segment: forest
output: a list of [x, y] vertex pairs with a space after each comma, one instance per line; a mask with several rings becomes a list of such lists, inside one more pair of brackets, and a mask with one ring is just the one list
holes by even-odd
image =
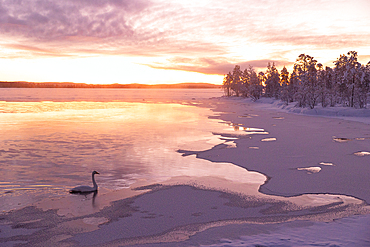
[[351, 51], [346, 54], [342, 54], [334, 63], [333, 68], [327, 66], [325, 67], [311, 56], [303, 54], [299, 55], [290, 74], [285, 66], [279, 73], [274, 63], [269, 63], [265, 72], [258, 72], [251, 66], [242, 71], [239, 65], [236, 65], [232, 71], [225, 75], [223, 82], [223, 87], [226, 96], [249, 97], [255, 101], [262, 97], [269, 97], [279, 99], [287, 104], [295, 102], [298, 107], [308, 107], [312, 109], [319, 105], [323, 107], [333, 107], [338, 105], [357, 108], [366, 108], [369, 91], [370, 81], [370, 60], [365, 66], [358, 62], [358, 55], [356, 51]]

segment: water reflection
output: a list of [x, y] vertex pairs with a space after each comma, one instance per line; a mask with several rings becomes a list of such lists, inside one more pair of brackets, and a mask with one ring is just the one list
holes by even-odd
[[95, 200], [97, 195], [98, 195], [98, 191], [92, 191], [88, 192], [69, 192], [72, 194], [76, 196], [81, 196], [85, 198], [86, 199], [88, 199], [88, 195], [89, 197], [91, 194], [92, 207], [95, 208], [96, 208]]
[[[207, 150], [218, 144], [235, 140], [232, 136], [224, 136], [213, 135], [210, 130], [225, 133], [224, 127], [217, 120], [207, 119], [213, 113], [207, 109], [176, 104], [111, 102], [7, 102], [1, 104], [0, 135], [0, 153], [2, 161], [0, 169], [3, 175], [2, 188], [8, 187], [12, 195], [22, 195], [21, 189], [27, 190], [34, 189], [39, 193], [53, 197], [65, 194], [68, 189], [80, 183], [80, 179], [86, 176], [86, 171], [99, 170], [102, 174], [99, 178], [100, 186], [111, 190], [126, 188], [135, 182], [144, 180], [151, 183], [163, 181], [175, 176], [216, 176], [235, 180], [249, 178], [248, 171], [230, 164], [201, 162], [197, 159], [185, 159], [175, 150]], [[263, 129], [245, 128], [244, 132], [250, 131], [263, 132]], [[9, 194], [1, 193], [0, 202], [5, 202], [4, 196]], [[263, 182], [265, 178], [261, 175], [256, 177]], [[231, 148], [236, 144], [228, 143]]]

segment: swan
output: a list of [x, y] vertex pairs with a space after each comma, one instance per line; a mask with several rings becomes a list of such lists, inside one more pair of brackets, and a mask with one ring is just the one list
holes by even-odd
[[71, 193], [86, 193], [97, 192], [98, 188], [98, 186], [96, 182], [95, 181], [95, 177], [94, 179], [95, 174], [100, 174], [96, 171], [93, 171], [92, 173], [92, 177], [93, 187], [87, 186], [79, 186], [74, 188], [69, 191]]

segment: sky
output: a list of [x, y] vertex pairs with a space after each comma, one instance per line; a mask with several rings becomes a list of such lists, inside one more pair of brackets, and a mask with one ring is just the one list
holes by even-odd
[[349, 51], [357, 51], [361, 63], [366, 64], [370, 59], [370, 0], [227, 0], [101, 0], [0, 0], [0, 81], [67, 82], [103, 84], [120, 83], [124, 84], [133, 83], [155, 84], [162, 83], [203, 82], [221, 84], [224, 76], [238, 64], [244, 69], [251, 65], [258, 71], [265, 71], [268, 63], [273, 61], [280, 70], [285, 65], [289, 71], [300, 54], [310, 55], [326, 66], [333, 66], [333, 61]]

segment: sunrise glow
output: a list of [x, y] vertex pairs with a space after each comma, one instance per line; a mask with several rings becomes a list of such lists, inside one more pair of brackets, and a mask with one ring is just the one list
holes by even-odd
[[244, 1], [223, 1], [219, 0], [185, 1], [156, 0], [150, 1], [71, 1], [19, 1], [3, 0], [0, 5], [0, 81], [67, 82], [102, 84], [120, 83], [124, 84], [133, 83], [155, 84], [162, 83], [203, 82], [221, 84], [224, 75], [237, 64], [244, 68], [250, 64], [258, 70], [264, 70], [268, 62], [274, 62], [278, 68], [286, 67], [291, 68], [298, 56], [303, 53], [311, 55], [324, 65], [333, 66], [332, 62], [341, 55], [353, 50], [358, 52], [360, 62], [366, 64], [370, 59], [370, 19], [368, 15], [370, 8], [370, 2], [366, 0], [350, 1], [273, 1], [262, 2], [254, 0]]

